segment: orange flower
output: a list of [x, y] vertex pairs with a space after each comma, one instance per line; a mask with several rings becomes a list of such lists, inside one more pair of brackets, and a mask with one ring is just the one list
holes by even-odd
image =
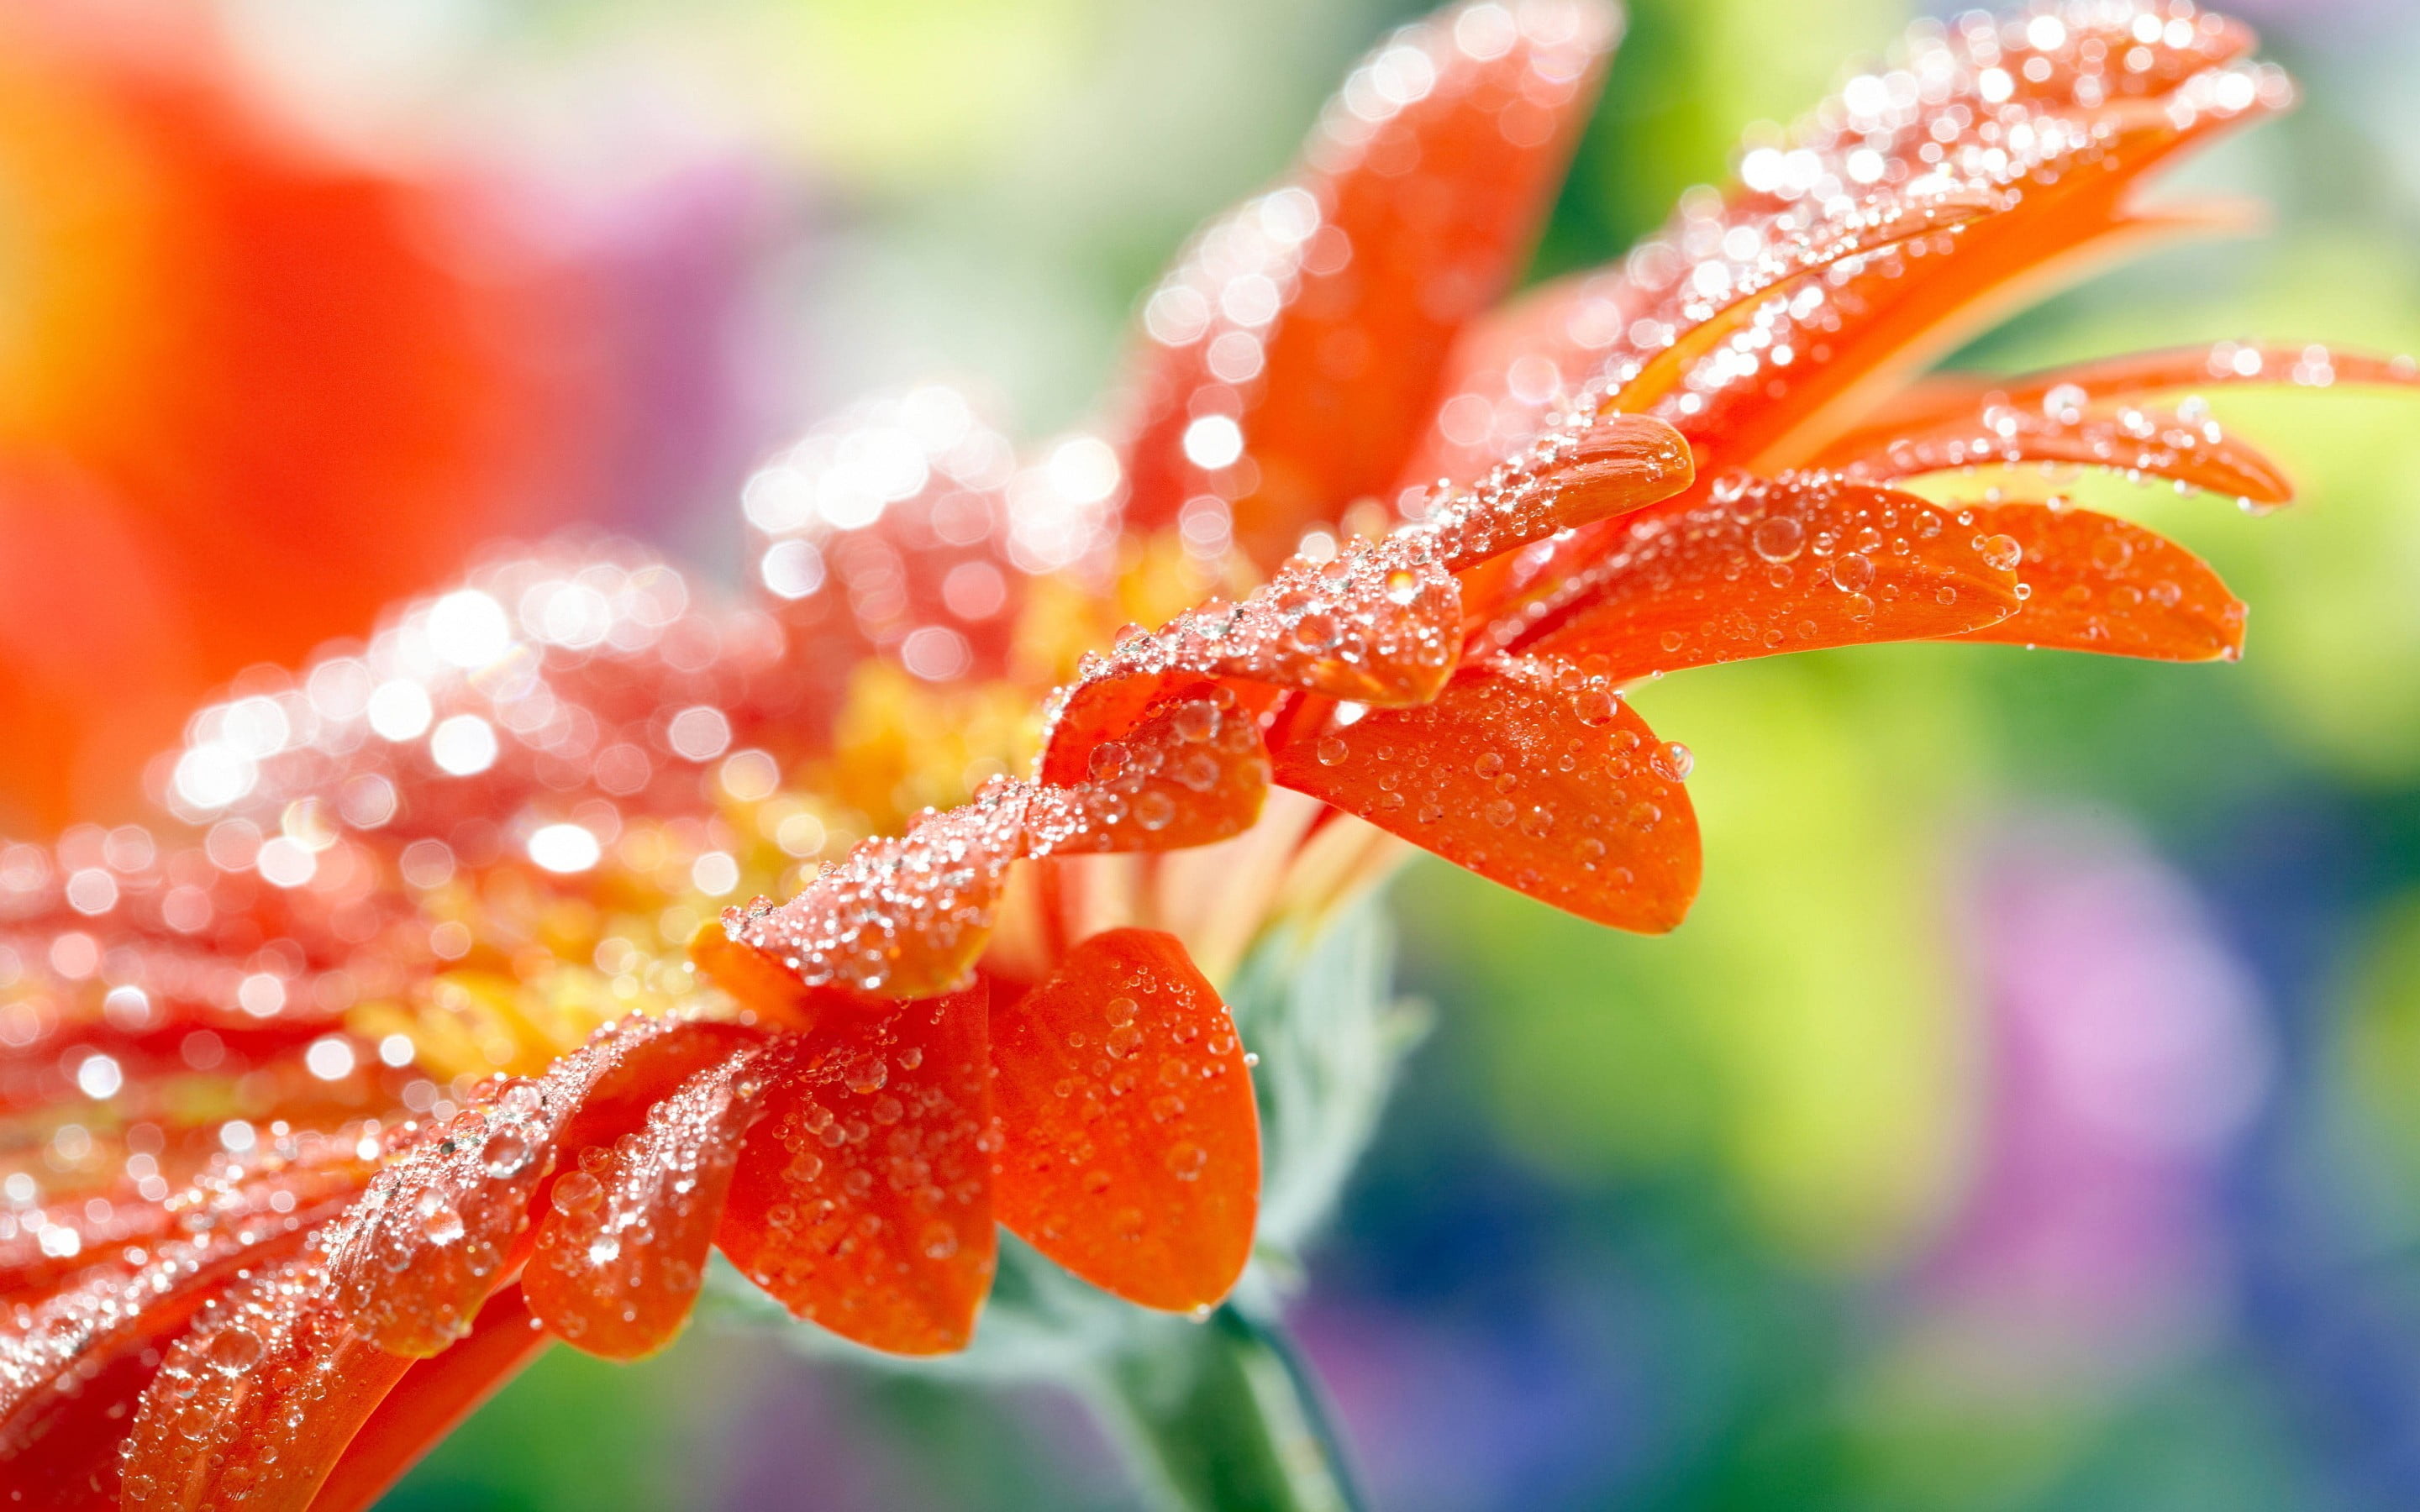
[[[798, 1316], [893, 1353], [943, 1352], [970, 1339], [1004, 1225], [1077, 1274], [1146, 1307], [1199, 1309], [1226, 1295], [1252, 1250], [1261, 1153], [1249, 1063], [1215, 986], [1274, 912], [1313, 916], [1383, 870], [1398, 837], [1583, 917], [1642, 931], [1677, 925], [1699, 876], [1684, 748], [1659, 742], [1622, 696], [1640, 677], [1746, 656], [1895, 639], [1978, 638], [2188, 660], [2235, 653], [2242, 608], [2189, 553], [2134, 526], [2048, 501], [1933, 503], [1892, 486], [1915, 474], [2030, 460], [2123, 468], [2273, 503], [2280, 475], [2191, 406], [2145, 409], [2150, 393], [2234, 380], [2409, 379], [2410, 363], [2235, 347], [1984, 385], [1905, 375], [2051, 270], [2164, 226], [2128, 202], [2142, 172], [2287, 96], [2238, 26], [2180, 8], [2093, 3], [1926, 32], [1623, 264], [1488, 315], [1533, 231], [1614, 28], [1590, 5], [1471, 3], [1397, 35], [1352, 77], [1295, 177], [1209, 229], [1146, 305], [1125, 445], [1071, 437], [1025, 466], [948, 391], [913, 390], [810, 437], [750, 486], [761, 604], [707, 609], [660, 563], [609, 548], [501, 562], [291, 679], [255, 676], [196, 719], [170, 786], [182, 831], [86, 830], [0, 854], [10, 1126], [23, 1134], [0, 1254], [17, 1326], [0, 1349], [0, 1457], [48, 1504], [357, 1506], [549, 1335], [617, 1359], [659, 1348], [689, 1313], [713, 1246]], [[1121, 614], [1166, 622], [1081, 658], [1035, 729], [1019, 713]]]
[[143, 48], [55, 8], [12, 7], [0, 19], [0, 199], [8, 205], [11, 272], [0, 291], [0, 823], [56, 827], [74, 818], [133, 811], [142, 763], [174, 737], [194, 701], [250, 662], [298, 658], [327, 636], [357, 628], [395, 598], [453, 575], [486, 535], [533, 522], [534, 474], [551, 460], [545, 411], [560, 383], [512, 363], [495, 335], [532, 314], [529, 287], [464, 278], [423, 250], [442, 208], [432, 193], [318, 157], [231, 98], [202, 18], [163, 7]]

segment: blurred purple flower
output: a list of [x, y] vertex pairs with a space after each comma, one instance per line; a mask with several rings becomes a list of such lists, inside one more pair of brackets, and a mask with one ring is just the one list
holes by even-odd
[[2219, 939], [2183, 880], [2126, 834], [2076, 821], [2017, 824], [1990, 851], [1974, 892], [1972, 929], [1988, 1014], [1987, 1107], [1973, 1190], [1924, 1274], [1920, 1288], [1936, 1306], [2006, 1343], [2023, 1342], [2011, 1363], [2118, 1365], [2172, 1350], [2206, 1313], [2217, 1262], [2216, 1177], [2226, 1151], [2262, 1101], [2273, 1055], [2251, 980]]

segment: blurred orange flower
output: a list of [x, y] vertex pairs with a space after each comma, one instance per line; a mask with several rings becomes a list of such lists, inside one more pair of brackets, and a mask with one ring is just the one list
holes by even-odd
[[894, 1353], [963, 1347], [991, 1281], [997, 1220], [1078, 1275], [1148, 1307], [1199, 1309], [1226, 1296], [1251, 1254], [1261, 1161], [1249, 1063], [1216, 986], [1271, 917], [1317, 918], [1413, 843], [1580, 916], [1639, 931], [1677, 925], [1700, 874], [1686, 748], [1657, 739], [1624, 696], [1640, 678], [1745, 656], [1900, 639], [1993, 640], [2183, 660], [2235, 654], [2242, 606], [2174, 543], [2048, 496], [1935, 501], [1895, 486], [1912, 476], [2031, 462], [2118, 468], [2269, 503], [2286, 496], [2279, 471], [2164, 391], [2242, 380], [2409, 380], [2410, 363], [2237, 346], [1988, 384], [1907, 375], [2053, 271], [2178, 223], [2128, 198], [2148, 169], [2288, 98], [2240, 26], [2170, 4], [2090, 3], [1917, 32], [1886, 70], [1862, 76], [1622, 264], [1486, 314], [1520, 264], [1616, 30], [1591, 4], [1475, 0], [1394, 36], [1346, 82], [1294, 177], [1210, 227], [1146, 301], [1124, 444], [1073, 436], [1026, 461], [943, 388], [873, 402], [799, 442], [749, 486], [757, 602], [712, 609], [643, 552], [588, 546], [495, 563], [297, 675], [252, 673], [194, 719], [167, 786], [181, 829], [87, 828], [0, 854], [12, 1169], [0, 1259], [18, 1323], [0, 1349], [0, 1456], [54, 1504], [357, 1506], [547, 1336], [624, 1359], [674, 1336], [716, 1247], [798, 1316]]
[[167, 743], [200, 695], [254, 661], [288, 661], [458, 567], [479, 540], [530, 523], [550, 430], [545, 385], [511, 357], [503, 337], [535, 291], [467, 279], [430, 255], [446, 208], [437, 193], [324, 159], [237, 101], [199, 35], [137, 53], [70, 25], [67, 12], [15, 7], [0, 19], [0, 202], [8, 208], [11, 270], [0, 285], [0, 816], [48, 831], [74, 817], [133, 812], [141, 763]]

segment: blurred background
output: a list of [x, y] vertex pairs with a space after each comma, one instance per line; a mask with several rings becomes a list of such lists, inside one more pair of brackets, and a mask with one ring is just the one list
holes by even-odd
[[[1689, 925], [1663, 940], [1605, 933], [1437, 864], [1399, 883], [1404, 990], [1435, 1022], [1295, 1314], [1383, 1508], [2364, 1508], [2420, 1504], [2420, 424], [2408, 399], [2230, 393], [2217, 409], [2288, 462], [2308, 501], [2273, 518], [2113, 485], [2093, 501], [2149, 519], [2211, 558], [2255, 609], [2244, 663], [2178, 669], [1988, 647], [1893, 647], [1733, 665], [1641, 692], [1658, 730], [1695, 748], [1708, 883]], [[1080, 419], [1110, 375], [1134, 302], [1193, 224], [1278, 173], [1349, 61], [1414, 7], [1379, 0], [0, 0], [0, 831], [133, 811], [140, 770], [205, 690], [254, 660], [287, 660], [449, 573], [477, 541], [582, 522], [653, 540], [712, 575], [736, 563], [739, 481], [773, 447], [866, 386], [943, 373], [989, 392], [1028, 435]], [[700, 1328], [664, 1358], [622, 1370], [558, 1350], [509, 1388], [390, 1497], [395, 1508], [1111, 1508], [1131, 1501], [1116, 1463], [1072, 1400], [819, 1365]], [[1956, 360], [1993, 368], [2239, 335], [2420, 347], [2420, 13], [2405, 0], [2257, 0], [2238, 7], [2304, 85], [2305, 104], [2191, 168], [2194, 184], [2269, 203], [2262, 235], [2164, 253], [2038, 309]], [[1614, 257], [1689, 185], [1718, 177], [1744, 125], [1794, 116], [1914, 13], [1896, 0], [1635, 0], [1630, 34], [1533, 270], [1545, 277]]]

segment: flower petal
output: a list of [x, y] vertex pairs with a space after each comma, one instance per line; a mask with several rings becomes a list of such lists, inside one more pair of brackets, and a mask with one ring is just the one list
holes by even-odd
[[490, 1292], [528, 1249], [533, 1199], [556, 1153], [610, 1144], [640, 1127], [650, 1109], [690, 1075], [731, 1056], [757, 1036], [734, 1025], [631, 1018], [564, 1058], [540, 1081], [489, 1085], [486, 1101], [462, 1113], [382, 1169], [337, 1235], [327, 1264], [329, 1284], [351, 1329], [378, 1347], [404, 1355], [435, 1355], [467, 1331]]
[[622, 1137], [609, 1153], [597, 1146], [582, 1153], [579, 1168], [556, 1177], [521, 1283], [531, 1310], [553, 1333], [584, 1352], [613, 1360], [638, 1359], [664, 1348], [676, 1335], [694, 1304], [744, 1133], [762, 1110], [767, 1053], [750, 1049], [696, 1073], [649, 1110], [644, 1129]]
[[992, 1059], [1001, 1132], [995, 1196], [1001, 1221], [1071, 1272], [1132, 1302], [1168, 1311], [1216, 1304], [1233, 1288], [1250, 1255], [1260, 1177], [1258, 1122], [1249, 1078], [1228, 1011], [1172, 934], [1118, 928], [1079, 942], [1048, 980], [1015, 1002], [995, 1007]]
[[[1899, 395], [1826, 450], [1825, 457], [1879, 453], [1893, 435], [1948, 423], [1993, 403], [2023, 410], [2139, 401], [2163, 393], [2246, 385], [2329, 388], [2343, 385], [2411, 387], [2420, 383], [2420, 363], [2408, 356], [2386, 357], [2320, 345], [2223, 341], [2209, 345], [2127, 354], [2001, 378], [1964, 374], [1936, 375]], [[2072, 391], [2052, 407], [2055, 392]]]
[[73, 1376], [71, 1391], [47, 1391], [0, 1427], [0, 1489], [10, 1506], [36, 1507], [66, 1512], [116, 1512], [119, 1505], [119, 1453], [131, 1418], [156, 1368], [158, 1356], [139, 1348], [83, 1354], [86, 1362]]
[[[831, 985], [904, 999], [956, 992], [969, 979], [989, 933], [990, 920], [1009, 867], [1033, 850], [1028, 814], [1036, 795], [1032, 785], [1001, 780], [985, 785], [972, 804], [943, 813], [927, 813], [903, 837], [880, 837], [861, 842], [784, 903], [759, 898], [745, 908], [726, 908], [721, 923], [729, 939], [795, 975], [809, 987]], [[737, 991], [758, 992], [750, 973], [736, 973], [725, 984]], [[701, 964], [715, 968], [721, 958], [710, 953]]]
[[1436, 702], [1416, 709], [1373, 711], [1356, 722], [1309, 730], [1275, 751], [1277, 780], [1368, 820], [1465, 868], [1593, 921], [1639, 932], [1662, 933], [1678, 925], [1697, 892], [1701, 860], [1694, 812], [1680, 779], [1686, 755], [1661, 743], [1606, 679], [1559, 658], [1524, 656], [1466, 665]]
[[[1009, 666], [1012, 635], [1031, 580], [1015, 557], [1007, 486], [1014, 471], [1014, 448], [970, 397], [943, 385], [929, 384], [858, 402], [818, 426], [752, 477], [742, 495], [758, 599], [789, 634], [783, 670], [796, 690], [795, 714], [768, 732], [810, 751], [827, 738], [851, 671], [874, 656], [889, 657], [929, 684], [1001, 677]], [[1114, 464], [1104, 443], [1089, 440], [1098, 469]], [[1100, 501], [1066, 500], [1072, 509]]]
[[371, 1505], [427, 1452], [553, 1341], [531, 1315], [519, 1288], [508, 1288], [493, 1296], [482, 1310], [471, 1334], [439, 1355], [414, 1362], [364, 1421], [309, 1504], [310, 1512], [357, 1512]]
[[2071, 463], [2168, 479], [2251, 504], [2277, 504], [2291, 501], [2293, 487], [2280, 468], [2255, 448], [2226, 434], [2207, 418], [2128, 407], [2116, 415], [2086, 414], [2078, 407], [2060, 408], [2055, 414], [1994, 401], [1928, 426], [1912, 427], [1871, 439], [1871, 448], [1852, 452], [1838, 445], [1826, 452], [1826, 461], [1863, 480], [1892, 481], [1959, 469], [2040, 462]]
[[[319, 1139], [291, 1164], [241, 1181], [213, 1178], [176, 1195], [174, 1215], [206, 1214], [208, 1226], [189, 1234], [180, 1224], [140, 1244], [138, 1264], [116, 1248], [97, 1263], [86, 1254], [76, 1275], [54, 1291], [14, 1290], [5, 1296], [23, 1322], [0, 1337], [0, 1463], [15, 1464], [32, 1455], [49, 1463], [68, 1456], [102, 1381], [129, 1381], [129, 1391], [139, 1391], [158, 1365], [158, 1352], [240, 1269], [277, 1262], [291, 1255], [317, 1225], [340, 1214], [369, 1179], [375, 1163], [361, 1157], [359, 1139]], [[122, 1417], [108, 1431], [122, 1436]]]
[[[2253, 40], [2245, 29], [2212, 16], [2182, 37], [2143, 41], [2132, 36], [2127, 16], [2071, 17], [2053, 38], [1981, 17], [1939, 38], [1911, 36], [1910, 63], [1921, 75], [1938, 75], [1947, 98], [1902, 106], [1885, 87], [1856, 90], [1824, 105], [1786, 151], [1743, 159], [1744, 185], [1709, 224], [1717, 241], [1736, 221], [1787, 200], [1802, 177], [1911, 185], [1937, 176], [2011, 192], [2007, 208], [1959, 230], [1870, 258], [1852, 276], [1782, 287], [1752, 329], [1698, 359], [1682, 384], [1694, 402], [1671, 401], [1677, 424], [1693, 440], [1718, 448], [1709, 465], [1764, 471], [1804, 459], [1827, 433], [1839, 429], [1874, 393], [1995, 315], [2014, 293], [2064, 271], [2057, 260], [2127, 226], [2133, 186], [2185, 149], [2284, 102], [2288, 89], [2276, 70], [2236, 61]], [[1683, 259], [1672, 275], [1696, 277], [1699, 259]]]
[[136, 1412], [122, 1469], [121, 1501], [129, 1512], [178, 1512], [233, 1502], [273, 1507], [304, 1507], [364, 1421], [411, 1367], [411, 1360], [378, 1348], [335, 1297], [320, 1255], [314, 1252], [254, 1273], [211, 1304], [169, 1352]]
[[1082, 743], [1076, 738], [1082, 725], [1073, 720], [1057, 723], [1045, 765], [1071, 764], [1079, 753], [1093, 779], [1063, 790], [1044, 789], [1038, 795], [1031, 825], [1037, 838], [1036, 853], [1163, 851], [1207, 843], [1241, 833], [1257, 819], [1269, 779], [1254, 706], [1221, 684], [1169, 678], [1159, 698], [1133, 726]]
[[717, 1241], [733, 1263], [798, 1316], [871, 1348], [908, 1355], [945, 1353], [965, 1347], [991, 1279], [996, 1250], [987, 1135], [992, 1122], [987, 984], [980, 980], [958, 994], [897, 1006], [876, 1017], [834, 1020], [767, 1089], [764, 1117], [746, 1136]]
[[1958, 638], [2176, 661], [2232, 659], [2241, 654], [2246, 610], [2210, 567], [2177, 543], [2128, 521], [2080, 509], [2016, 503], [1974, 507], [1975, 532], [2004, 535], [2021, 547], [2024, 560], [2016, 574], [2032, 591], [2016, 614]]
[[[1164, 529], [1194, 497], [1232, 498], [1233, 539], [1265, 569], [1291, 555], [1306, 527], [1333, 520], [1355, 500], [1386, 492], [1433, 409], [1440, 370], [1457, 331], [1497, 298], [1519, 270], [1553, 195], [1618, 29], [1610, 11], [1590, 0], [1544, 0], [1514, 8], [1468, 4], [1399, 31], [1354, 73], [1310, 142], [1299, 177], [1207, 229], [1146, 304], [1136, 427], [1129, 452], [1129, 520]], [[1191, 428], [1205, 416], [1239, 424], [1249, 471], [1202, 446]]]
[[1907, 494], [1813, 475], [1718, 486], [1712, 501], [1683, 515], [1656, 513], [1635, 520], [1615, 548], [1572, 587], [1568, 607], [1535, 622], [1522, 646], [1568, 657], [1618, 683], [1665, 671], [1791, 651], [1942, 636], [1991, 624], [2016, 611], [2015, 575], [2009, 564], [1994, 565], [1978, 545], [1991, 532], [1962, 529], [1947, 510]]

